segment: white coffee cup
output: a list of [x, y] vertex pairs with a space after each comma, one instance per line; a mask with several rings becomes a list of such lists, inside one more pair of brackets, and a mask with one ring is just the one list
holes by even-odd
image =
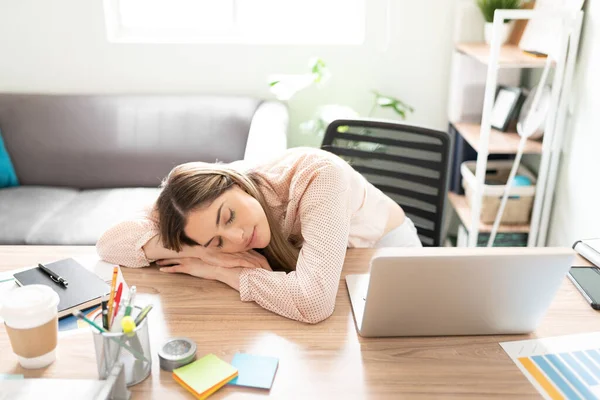
[[58, 313], [57, 308], [59, 301], [59, 295], [48, 286], [40, 285], [27, 285], [14, 289], [5, 296], [0, 304], [0, 315], [4, 320], [5, 326], [13, 349], [22, 367], [29, 369], [42, 368], [49, 365], [55, 361], [58, 329]]

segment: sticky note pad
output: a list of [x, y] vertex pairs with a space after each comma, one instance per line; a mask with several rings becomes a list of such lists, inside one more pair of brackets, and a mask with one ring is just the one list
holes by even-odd
[[234, 357], [232, 364], [238, 371], [238, 376], [229, 382], [230, 385], [242, 386], [267, 389], [271, 388], [278, 365], [278, 359], [273, 357], [267, 357], [241, 353], [237, 353]]
[[236, 377], [238, 373], [237, 369], [219, 358], [213, 354], [209, 354], [194, 362], [179, 368], [173, 370], [173, 375], [174, 379], [199, 399], [205, 399], [215, 392], [232, 379]]

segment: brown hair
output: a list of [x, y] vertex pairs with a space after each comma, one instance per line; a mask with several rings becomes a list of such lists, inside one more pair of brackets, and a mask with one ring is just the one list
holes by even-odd
[[155, 205], [159, 216], [159, 227], [162, 243], [165, 248], [177, 251], [181, 251], [183, 245], [198, 245], [184, 233], [188, 213], [210, 204], [222, 194], [236, 185], [258, 201], [265, 212], [271, 232], [271, 239], [269, 244], [263, 252], [273, 270], [294, 271], [299, 253], [297, 247], [291, 242], [292, 238], [285, 237], [280, 226], [273, 216], [259, 188], [263, 184], [254, 173], [242, 173], [224, 165], [193, 162], [180, 165], [174, 168], [162, 182], [162, 190]]

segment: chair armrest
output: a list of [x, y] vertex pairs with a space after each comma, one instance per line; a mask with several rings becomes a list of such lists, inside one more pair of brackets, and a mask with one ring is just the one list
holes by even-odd
[[252, 162], [264, 160], [265, 157], [269, 157], [273, 155], [282, 153], [287, 147], [287, 133], [289, 118], [287, 107], [282, 103], [274, 101], [266, 101], [261, 104], [256, 111], [251, 122], [249, 133], [244, 156], [244, 160]]

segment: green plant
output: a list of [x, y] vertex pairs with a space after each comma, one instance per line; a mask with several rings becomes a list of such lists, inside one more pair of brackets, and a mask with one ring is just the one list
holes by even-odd
[[[492, 23], [494, 19], [494, 14], [495, 10], [500, 9], [520, 9], [522, 4], [522, 0], [476, 0], [478, 6], [481, 11], [486, 22]], [[504, 22], [509, 22], [509, 20], [505, 20]]]
[[[286, 101], [290, 100], [295, 94], [315, 84], [321, 87], [330, 78], [331, 73], [325, 62], [320, 58], [312, 58], [309, 62], [309, 72], [302, 74], [273, 75], [269, 78], [268, 83], [271, 91], [279, 100]], [[306, 134], [314, 135], [322, 139], [325, 131], [330, 122], [336, 119], [350, 119], [359, 118], [360, 114], [351, 108], [347, 106], [336, 104], [329, 104], [318, 108], [313, 118], [300, 124], [300, 131]], [[382, 94], [377, 91], [372, 90], [374, 97], [372, 106], [366, 116], [372, 117], [378, 108], [392, 110], [400, 119], [404, 120], [409, 112], [414, 112], [414, 108], [397, 98]]]
[[414, 112], [414, 108], [408, 105], [402, 101], [394, 97], [384, 95], [378, 92], [373, 90], [372, 92], [375, 96], [374, 103], [369, 112], [368, 116], [372, 116], [377, 107], [386, 108], [390, 108], [403, 119], [406, 119], [406, 112]]
[[322, 85], [328, 80], [331, 74], [328, 68], [323, 60], [319, 58], [313, 58], [309, 60], [309, 72], [302, 74], [284, 74], [274, 75], [269, 78], [268, 82], [271, 92], [280, 100], [286, 101], [290, 99], [298, 92], [309, 87], [314, 84]]

